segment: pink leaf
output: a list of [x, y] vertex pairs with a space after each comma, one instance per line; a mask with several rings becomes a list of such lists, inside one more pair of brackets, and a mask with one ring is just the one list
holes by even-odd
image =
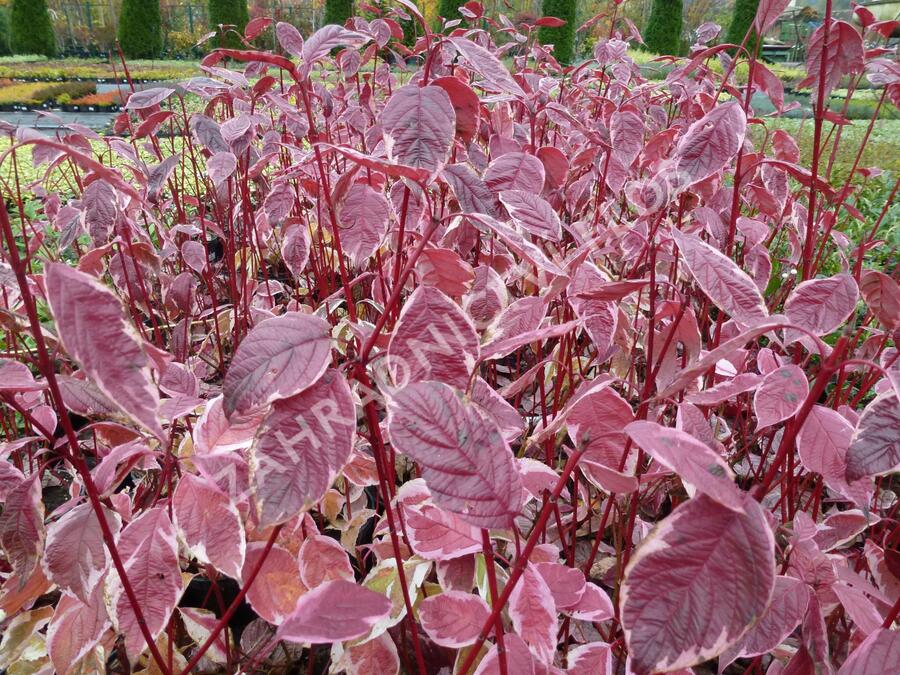
[[320, 142], [319, 147], [326, 151], [332, 151], [340, 154], [357, 164], [392, 177], [407, 178], [414, 181], [423, 182], [430, 179], [431, 174], [426, 170], [407, 166], [388, 161], [384, 158], [374, 157], [357, 151], [349, 147], [331, 145]]
[[519, 513], [523, 500], [522, 484], [510, 450], [494, 423], [483, 418], [474, 406], [463, 406], [453, 388], [438, 382], [421, 382], [405, 386], [389, 403], [388, 427], [393, 446], [419, 464], [421, 472], [437, 504], [478, 527], [509, 527], [513, 517]]
[[266, 196], [262, 206], [271, 223], [279, 223], [289, 216], [296, 202], [296, 197], [293, 186], [289, 181], [275, 183], [272, 188]]
[[890, 392], [877, 398], [867, 405], [852, 436], [846, 456], [847, 467], [846, 471], [847, 479], [852, 481], [865, 476], [877, 476], [896, 472], [900, 466], [900, 403], [894, 393]]
[[38, 563], [44, 547], [44, 509], [40, 473], [36, 472], [29, 477], [21, 481], [8, 491], [0, 518], [0, 547], [5, 552], [7, 561], [17, 576], [23, 580], [28, 578]]
[[814, 537], [815, 542], [823, 552], [828, 552], [849, 542], [870, 527], [878, 523], [880, 519], [877, 515], [854, 509], [845, 511], [838, 511], [826, 517], [824, 521], [817, 526], [817, 531]]
[[48, 298], [60, 337], [69, 355], [78, 362], [82, 369], [112, 402], [159, 438], [165, 438], [157, 417], [158, 393], [150, 378], [150, 363], [135, 329], [126, 319], [121, 303], [115, 295], [92, 277], [63, 264], [49, 264], [45, 270]]
[[497, 424], [507, 442], [514, 443], [524, 431], [525, 423], [520, 413], [508, 403], [489, 385], [481, 378], [477, 378], [472, 391], [472, 401], [478, 405], [483, 413]]
[[105, 497], [111, 494], [132, 468], [147, 457], [145, 468], [154, 466], [152, 453], [147, 445], [139, 440], [126, 443], [113, 447], [108, 453], [92, 471], [92, 478], [100, 494]]
[[547, 585], [554, 600], [555, 605], [558, 610], [566, 610], [576, 607], [585, 593], [586, 585], [585, 577], [581, 570], [554, 562], [537, 563], [535, 567]]
[[[264, 620], [278, 626], [293, 612], [298, 600], [307, 590], [299, 577], [297, 560], [284, 548], [278, 545], [274, 545], [264, 562], [246, 597], [253, 610]], [[242, 573], [242, 583], [246, 584], [247, 578], [251, 570], [255, 568], [265, 548], [264, 543], [254, 543], [247, 547], [246, 559]]]
[[71, 595], [64, 594], [61, 598], [47, 630], [46, 641], [47, 647], [53, 666], [58, 673], [65, 675], [73, 671], [77, 663], [93, 650], [111, 624], [104, 601], [104, 584], [97, 584], [85, 603]]
[[892, 663], [900, 663], [900, 631], [883, 628], [873, 632], [852, 652], [838, 672], [838, 675], [881, 675], [886, 672], [885, 667]]
[[892, 329], [900, 326], [900, 286], [891, 278], [884, 273], [873, 270], [865, 270], [861, 276], [860, 281], [860, 290], [866, 303], [872, 312], [885, 328]]
[[617, 110], [610, 118], [610, 139], [613, 154], [627, 169], [643, 149], [644, 123], [640, 116], [631, 110]]
[[626, 442], [625, 429], [634, 419], [632, 408], [618, 393], [609, 388], [602, 388], [578, 400], [571, 408], [566, 419], [566, 423], [569, 437], [577, 448], [586, 447], [585, 459], [619, 471], [620, 467], [630, 470], [624, 454]]
[[697, 183], [717, 173], [726, 166], [737, 153], [743, 142], [746, 126], [746, 117], [739, 102], [733, 101], [718, 105], [702, 118], [694, 122], [681, 137], [674, 154], [680, 185], [688, 186]]
[[217, 187], [231, 176], [237, 170], [237, 160], [234, 154], [229, 151], [223, 151], [213, 154], [207, 161], [207, 172], [214, 185]]
[[558, 28], [566, 25], [567, 21], [554, 17], [550, 16], [546, 16], [538, 19], [534, 22], [534, 25], [553, 28]]
[[678, 407], [676, 422], [676, 428], [683, 430], [702, 442], [718, 454], [724, 454], [724, 447], [718, 440], [711, 424], [712, 420], [707, 418], [699, 408], [684, 400]]
[[[175, 530], [165, 507], [155, 507], [146, 511], [130, 523], [122, 532], [118, 544], [124, 567], [151, 636], [156, 639], [165, 628], [182, 593], [182, 581]], [[112, 588], [110, 606], [114, 608], [117, 630], [124, 635], [126, 652], [130, 661], [134, 664], [147, 645], [133, 609], [116, 575], [112, 575], [108, 582]]]
[[386, 597], [346, 580], [334, 580], [326, 583], [308, 592], [301, 597], [291, 615], [284, 620], [277, 633], [279, 639], [301, 643], [323, 643], [355, 639], [365, 634], [379, 621], [390, 614], [392, 602]]
[[487, 345], [507, 338], [514, 338], [521, 334], [537, 330], [547, 314], [547, 301], [543, 298], [532, 296], [528, 296], [517, 300], [503, 310], [500, 315], [487, 332], [489, 336]]
[[864, 482], [859, 490], [854, 485], [852, 493], [845, 476], [847, 469], [847, 453], [851, 440], [853, 428], [847, 420], [834, 410], [815, 404], [804, 422], [797, 439], [798, 454], [801, 462], [806, 469], [821, 474], [828, 485], [845, 496], [851, 496], [858, 500], [866, 491]]
[[349, 384], [337, 370], [328, 370], [320, 380], [301, 394], [276, 402], [261, 426], [251, 452], [254, 464], [253, 489], [260, 512], [260, 523], [266, 526], [284, 522], [319, 501], [350, 458], [356, 427], [356, 410]]
[[[515, 191], [528, 192], [538, 195], [542, 190], [545, 176], [543, 165], [535, 156], [520, 152], [509, 152], [492, 161], [484, 173], [484, 181], [488, 188], [498, 195], [505, 191]], [[548, 229], [551, 224], [547, 224]]]
[[268, 319], [257, 325], [243, 339], [226, 374], [224, 382], [224, 411], [229, 418], [236, 413], [241, 414], [299, 393], [313, 384], [324, 374], [330, 359], [330, 325], [322, 319], [308, 314], [290, 312], [281, 316]]
[[486, 265], [480, 265], [474, 269], [475, 277], [472, 289], [462, 298], [462, 306], [473, 319], [477, 328], [482, 329], [490, 325], [507, 305], [509, 301], [509, 295], [502, 278], [494, 269]]
[[125, 108], [128, 110], [141, 110], [152, 107], [161, 103], [176, 91], [170, 88], [151, 88], [133, 92], [128, 98]]
[[406, 529], [410, 545], [414, 552], [426, 560], [450, 560], [480, 551], [482, 547], [480, 530], [457, 516], [433, 505], [427, 503], [414, 506], [403, 506], [406, 519]]
[[216, 569], [234, 579], [239, 579], [246, 549], [243, 525], [237, 509], [225, 493], [209, 481], [184, 472], [172, 498], [175, 525], [190, 554], [202, 563], [213, 565]]
[[774, 317], [768, 320], [756, 324], [751, 328], [727, 340], [711, 351], [707, 353], [693, 365], [680, 371], [676, 379], [657, 394], [658, 399], [665, 398], [679, 392], [698, 377], [713, 368], [719, 361], [732, 355], [748, 342], [766, 333], [776, 329], [785, 327], [787, 321], [782, 317]]
[[90, 381], [62, 375], [57, 375], [58, 382], [65, 405], [72, 412], [90, 418], [112, 418], [127, 422], [128, 419], [119, 409], [97, 386]]
[[476, 214], [471, 220], [477, 224], [481, 224], [495, 234], [509, 249], [540, 270], [556, 276], [565, 277], [566, 273], [554, 262], [536, 245], [515, 229], [505, 223], [486, 215]]
[[[814, 279], [806, 281], [797, 286], [785, 302], [784, 313], [791, 322], [810, 331], [816, 335], [823, 335], [831, 333], [843, 324], [855, 309], [858, 297], [858, 288], [851, 274], [843, 273], [826, 279]], [[788, 330], [786, 336], [788, 342], [806, 334]]]
[[247, 40], [254, 40], [266, 30], [274, 21], [268, 17], [258, 17], [250, 20], [247, 24], [244, 30], [244, 35]]
[[116, 193], [109, 183], [102, 181], [95, 181], [86, 187], [82, 196], [83, 221], [94, 243], [99, 246], [108, 242], [117, 218]]
[[302, 60], [304, 68], [308, 69], [316, 62], [327, 55], [333, 48], [346, 47], [358, 48], [371, 40], [370, 36], [357, 32], [348, 30], [340, 26], [331, 24], [324, 26], [311, 35], [302, 46]]
[[476, 640], [482, 627], [489, 617], [490, 609], [485, 601], [475, 594], [458, 591], [445, 591], [445, 592], [425, 598], [419, 606], [419, 618], [425, 631], [432, 640], [439, 645], [451, 648], [459, 648], [470, 644]]
[[719, 662], [724, 663], [740, 656], [753, 657], [771, 652], [789, 637], [805, 616], [809, 594], [806, 584], [792, 577], [776, 576], [772, 601], [757, 622], [736, 645], [725, 652]]
[[735, 511], [742, 511], [746, 506], [746, 496], [739, 491], [733, 481], [735, 476], [728, 464], [705, 444], [684, 432], [646, 421], [636, 421], [626, 426], [625, 431], [640, 447], [657, 461], [691, 483], [700, 491], [724, 506]]
[[509, 597], [508, 611], [516, 632], [527, 644], [532, 653], [544, 663], [551, 663], [556, 650], [558, 623], [555, 605], [550, 589], [534, 565], [529, 563]]
[[202, 243], [190, 240], [184, 242], [181, 247], [182, 256], [186, 265], [199, 274], [202, 275], [207, 266], [207, 253], [205, 248]]
[[442, 173], [442, 178], [449, 184], [452, 191], [463, 212], [468, 213], [481, 213], [494, 217], [497, 213], [497, 209], [494, 195], [481, 178], [477, 175], [466, 164], [452, 164], [445, 167]]
[[556, 242], [560, 240], [562, 232], [560, 219], [550, 204], [535, 193], [522, 190], [506, 190], [499, 194], [500, 201], [506, 208], [514, 223], [520, 228], [533, 235]]
[[[216, 615], [212, 611], [197, 608], [179, 607], [179, 612], [188, 635], [198, 644], [202, 644], [208, 639], [218, 622]], [[226, 634], [231, 631], [227, 627], [215, 638], [205, 656], [215, 663], [224, 665], [228, 663], [226, 640]]]
[[0, 391], [39, 391], [47, 385], [35, 381], [33, 376], [27, 365], [10, 359], [0, 358]]
[[363, 265], [378, 247], [387, 232], [390, 207], [386, 198], [367, 185], [355, 184], [349, 190], [339, 210], [339, 222], [342, 250], [356, 266]]
[[0, 460], [0, 501], [5, 501], [9, 493], [22, 482], [25, 480], [24, 475], [12, 464], [5, 460]]
[[422, 251], [416, 269], [421, 278], [423, 284], [435, 287], [451, 297], [460, 297], [468, 291], [474, 279], [474, 274], [471, 266], [466, 262], [452, 249], [440, 248], [430, 248]]
[[230, 421], [225, 415], [224, 411], [223, 396], [219, 395], [208, 402], [205, 410], [195, 424], [193, 436], [195, 453], [199, 455], [210, 454], [217, 451], [227, 451], [243, 448], [249, 446], [263, 417], [260, 412], [245, 417], [234, 415]]
[[568, 675], [613, 675], [615, 671], [613, 665], [613, 651], [609, 644], [593, 642], [570, 649], [567, 656], [568, 669], [564, 672]]
[[448, 38], [460, 55], [474, 71], [480, 74], [491, 88], [499, 92], [511, 95], [518, 98], [525, 98], [525, 93], [511, 75], [502, 62], [487, 50], [469, 39], [458, 37]]
[[388, 364], [393, 379], [398, 385], [425, 380], [440, 380], [461, 389], [465, 389], [479, 353], [478, 337], [470, 319], [454, 302], [437, 289], [421, 285], [410, 297], [404, 306], [388, 347]]
[[846, 614], [854, 623], [863, 635], [867, 635], [880, 629], [884, 621], [884, 616], [876, 609], [874, 604], [866, 596], [862, 590], [855, 586], [851, 586], [843, 583], [837, 583], [832, 585], [831, 589], [838, 598]]
[[685, 401], [700, 406], [716, 406], [723, 402], [734, 398], [740, 394], [756, 389], [764, 378], [754, 373], [741, 373], [732, 379], [719, 383], [708, 389], [685, 396]]
[[609, 596], [598, 586], [592, 583], [586, 583], [583, 594], [577, 604], [565, 610], [566, 614], [575, 619], [593, 622], [600, 622], [608, 620], [615, 616], [615, 609]]
[[655, 528], [637, 549], [626, 570], [620, 598], [621, 619], [635, 674], [640, 675], [689, 667], [715, 657], [737, 642], [762, 614], [769, 603], [775, 584], [774, 538], [761, 508], [751, 499], [746, 499], [744, 511], [733, 511], [703, 495], [682, 504]]
[[575, 295], [578, 299], [590, 300], [604, 302], [618, 301], [635, 292], [640, 290], [649, 283], [649, 279], [641, 279], [614, 281], [607, 282], [595, 278], [590, 280], [590, 287], [577, 292]]
[[[844, 76], [862, 72], [864, 65], [864, 46], [862, 37], [858, 30], [846, 21], [833, 21], [827, 27], [827, 45], [823, 48], [826, 53], [823, 84], [825, 99]], [[795, 86], [799, 89], [812, 85], [814, 92], [817, 91], [821, 77], [823, 46], [825, 39], [826, 24], [822, 23], [813, 32], [808, 40], [806, 64], [807, 77]]]
[[545, 171], [545, 186], [549, 188], [560, 188], [565, 184], [569, 169], [569, 159], [559, 148], [551, 146], [543, 146], [537, 150], [537, 155], [544, 167]]
[[446, 560], [440, 560], [436, 562], [436, 571], [439, 584], [445, 590], [460, 590], [469, 592], [473, 589], [476, 563], [475, 555], [469, 554], [462, 557]]
[[466, 84], [457, 77], [447, 76], [434, 80], [432, 84], [445, 90], [449, 96], [455, 112], [455, 127], [457, 136], [467, 144], [473, 139], [477, 131], [481, 105], [478, 95]]
[[404, 165], [427, 170], [433, 177], [448, 160], [455, 133], [455, 112], [449, 96], [442, 87], [430, 86], [421, 87], [417, 84], [411, 84], [394, 91], [382, 113], [381, 118], [387, 154], [390, 159]]
[[753, 76], [754, 84], [768, 96], [777, 111], [781, 111], [784, 107], [784, 86], [781, 80], [761, 62], [755, 62], [753, 69]]
[[[72, 593], [83, 602], [88, 603], [93, 591], [104, 575], [110, 564], [110, 559], [105, 546], [99, 521], [90, 503], [84, 503], [71, 510], [49, 527], [42, 564], [48, 578], [56, 584]], [[103, 515], [114, 537], [118, 537], [121, 526], [121, 519], [118, 514], [102, 505]]]
[[291, 24], [286, 22], [277, 22], [275, 29], [276, 38], [281, 47], [291, 56], [298, 57], [302, 57], [304, 42], [302, 36], [297, 28]]
[[346, 668], [347, 675], [398, 675], [400, 671], [400, 661], [396, 646], [388, 633], [383, 633], [377, 637], [361, 644], [348, 646], [343, 658], [339, 662], [339, 666]]
[[674, 229], [672, 234], [684, 259], [686, 266], [702, 290], [714, 304], [736, 320], [745, 325], [767, 318], [768, 314], [763, 298], [754, 281], [729, 258], [708, 244], [691, 235], [686, 235]]
[[754, 21], [754, 26], [758, 35], [764, 35], [768, 30], [778, 19], [790, 3], [790, 0], [761, 0], [758, 5]]
[[354, 573], [346, 552], [336, 540], [323, 535], [315, 535], [304, 540], [298, 555], [300, 577], [304, 585], [309, 588], [315, 588], [326, 582], [338, 579], [354, 580]]
[[772, 136], [772, 141], [777, 159], [789, 163], [796, 163], [800, 158], [800, 152], [799, 147], [795, 139], [782, 129], [777, 129]]
[[311, 239], [308, 228], [305, 223], [299, 223], [287, 229], [282, 240], [281, 255], [285, 265], [295, 279], [302, 279], [310, 254]]
[[[520, 675], [535, 675], [535, 663], [530, 651], [522, 638], [514, 633], [509, 633], [504, 638], [506, 653], [506, 673]], [[474, 675], [502, 675], [503, 671], [500, 666], [500, 660], [498, 652], [498, 648], [495, 644], [488, 651], [476, 669]]]
[[802, 369], [794, 365], [787, 365], [768, 373], [754, 395], [753, 403], [754, 411], [757, 416], [757, 428], [759, 429], [776, 424], [793, 416], [803, 404], [809, 392], [809, 388], [805, 374]]

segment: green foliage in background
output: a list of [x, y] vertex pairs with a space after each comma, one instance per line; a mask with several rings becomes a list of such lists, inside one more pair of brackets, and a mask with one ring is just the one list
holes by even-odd
[[353, 4], [353, 0], [326, 0], [325, 9], [325, 24], [331, 24], [342, 25], [352, 16], [354, 11]]
[[[208, 7], [210, 27], [214, 30], [218, 30], [218, 25], [232, 25], [237, 32], [242, 34], [249, 20], [249, 13], [246, 0], [209, 0]], [[243, 44], [234, 32], [229, 32], [222, 43], [223, 46], [230, 48], [241, 48]], [[214, 43], [214, 46], [219, 46], [219, 43]]]
[[129, 59], [142, 58], [154, 58], [159, 56], [162, 50], [163, 43], [162, 39], [160, 5], [159, 0], [123, 0], [119, 21], [118, 32], [118, 39], [124, 55]]
[[542, 44], [554, 44], [554, 57], [562, 64], [567, 65], [571, 63], [574, 57], [574, 42], [575, 38], [577, 10], [577, 0], [543, 0], [542, 13], [543, 17], [555, 17], [566, 21], [565, 25], [557, 28], [543, 27], [539, 28], [539, 39]]
[[663, 55], [679, 55], [681, 50], [681, 41], [683, 6], [682, 0], [653, 0], [650, 17], [643, 34], [647, 49], [652, 52]]
[[[732, 20], [727, 33], [726, 42], [739, 45], [743, 40], [754, 20], [759, 2], [759, 0], [736, 0], [732, 17]], [[755, 29], [747, 42], [746, 47], [751, 52], [755, 49], [758, 41], [758, 37]]]
[[458, 11], [459, 8], [464, 5], [467, 0], [440, 0], [439, 10], [438, 14], [448, 20], [458, 19], [462, 18]]
[[0, 6], [0, 55], [6, 56], [11, 54], [9, 39], [10, 35], [9, 10], [8, 6]]
[[56, 42], [50, 17], [45, 0], [13, 0], [10, 15], [10, 48], [14, 54], [43, 54], [52, 58], [56, 53]]

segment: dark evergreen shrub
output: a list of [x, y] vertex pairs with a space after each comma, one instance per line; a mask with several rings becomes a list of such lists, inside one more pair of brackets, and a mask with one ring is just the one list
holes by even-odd
[[163, 44], [161, 28], [160, 0], [123, 0], [120, 14], [118, 30], [118, 39], [125, 57], [132, 59], [143, 59], [159, 57]]
[[50, 17], [45, 0], [13, 0], [10, 15], [10, 48], [14, 54], [43, 54], [49, 57], [56, 56], [56, 42]]

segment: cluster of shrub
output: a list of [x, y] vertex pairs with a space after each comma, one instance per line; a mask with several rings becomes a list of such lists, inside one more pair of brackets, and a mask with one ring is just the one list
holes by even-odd
[[96, 83], [92, 81], [34, 82], [14, 82], [7, 80], [0, 80], [0, 110], [10, 110], [30, 109], [38, 107], [60, 107], [80, 110], [97, 109], [119, 109], [122, 103], [122, 94], [118, 91], [98, 93]]
[[[0, 7], [0, 53], [57, 55], [57, 43], [46, 0], [12, 0], [10, 7]], [[159, 0], [122, 0], [117, 37], [125, 56], [130, 59], [157, 58], [163, 53], [162, 20]], [[683, 0], [653, 0], [651, 14], [644, 33], [647, 49], [653, 53], [678, 55], [682, 49], [681, 33]], [[560, 63], [570, 64], [576, 56], [575, 41], [578, 0], [543, 0], [542, 13], [544, 17], [558, 17], [566, 22], [561, 26], [541, 26], [539, 36], [541, 43], [555, 45], [554, 55]], [[242, 32], [249, 20], [247, 0], [208, 0], [209, 25], [214, 30], [221, 26], [233, 26], [235, 30], [226, 32], [216, 44], [232, 48], [240, 47], [238, 33]], [[736, 0], [733, 18], [727, 37], [728, 42], [739, 43], [749, 28], [757, 7], [759, 0]], [[354, 0], [325, 0], [325, 23], [342, 25], [354, 12]], [[438, 14], [447, 19], [460, 19], [459, 10], [467, 0], [440, 0]], [[177, 33], [169, 37], [177, 40], [179, 49], [190, 51], [195, 36], [187, 33]]]
[[[13, 0], [7, 7], [0, 7], [0, 52], [15, 54], [40, 54], [52, 57], [57, 55], [58, 45], [46, 0]], [[117, 38], [126, 57], [131, 59], [156, 58], [162, 54], [163, 48], [162, 17], [159, 0], [122, 0], [117, 33]], [[220, 25], [233, 26], [241, 32], [250, 19], [246, 0], [208, 0], [208, 12], [210, 28], [217, 29]], [[228, 46], [236, 46], [237, 37], [227, 37]]]

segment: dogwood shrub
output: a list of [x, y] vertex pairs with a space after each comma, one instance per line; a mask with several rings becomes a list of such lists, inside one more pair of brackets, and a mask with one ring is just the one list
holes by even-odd
[[[467, 22], [433, 34], [411, 2], [372, 21], [352, 19], [304, 38], [289, 24], [274, 25], [280, 51], [215, 50], [182, 88], [152, 88], [133, 93], [116, 123], [117, 136], [99, 137], [75, 123], [51, 137], [27, 129], [6, 129], [15, 143], [0, 159], [14, 178], [2, 185], [1, 667], [12, 672], [269, 671], [358, 673], [886, 672], [899, 657], [897, 270], [873, 268], [891, 202], [866, 215], [857, 208], [860, 185], [878, 172], [859, 165], [862, 149], [838, 149], [844, 119], [822, 105], [839, 84], [880, 87], [882, 101], [900, 99], [900, 69], [880, 44], [894, 24], [874, 22], [863, 9], [864, 33], [830, 17], [810, 38], [809, 81], [816, 130], [812, 164], [801, 164], [797, 141], [753, 112], [751, 93], [758, 90], [784, 111], [783, 87], [764, 64], [732, 45], [697, 44], [663, 81], [647, 81], [627, 56], [639, 36], [626, 20], [598, 43], [591, 58], [564, 70], [528, 28], [463, 7]], [[34, 186], [14, 180], [24, 151], [47, 172]], [[833, 176], [825, 142], [834, 152], [857, 152], [850, 176]], [[763, 33], [787, 3], [762, 0], [754, 25]], [[400, 46], [400, 20], [419, 21], [423, 34], [412, 50]], [[737, 62], [750, 61], [747, 86], [733, 76]], [[250, 40], [272, 23], [258, 18], [246, 28]], [[189, 114], [185, 98], [203, 102]]]

